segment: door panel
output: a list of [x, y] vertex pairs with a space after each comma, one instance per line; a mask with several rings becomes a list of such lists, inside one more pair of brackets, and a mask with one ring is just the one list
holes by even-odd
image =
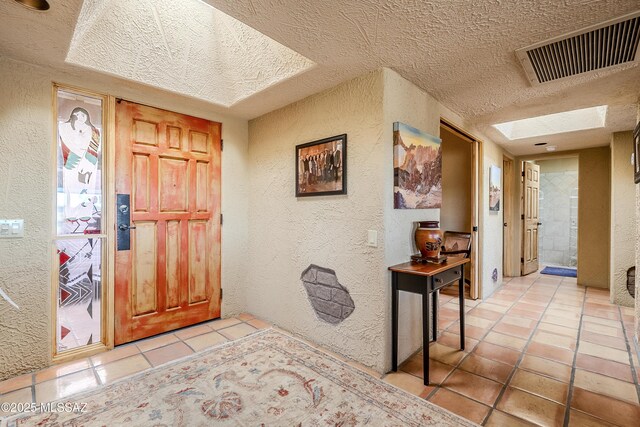
[[219, 317], [220, 311], [220, 124], [121, 100], [116, 106], [116, 194], [131, 194], [131, 229], [125, 231], [131, 238], [131, 249], [116, 251], [115, 304], [115, 343], [120, 344]]
[[528, 162], [524, 162], [524, 178], [523, 182], [524, 188], [524, 202], [523, 211], [524, 213], [523, 226], [524, 233], [523, 238], [523, 249], [522, 274], [526, 275], [538, 270], [539, 266], [538, 257], [538, 236], [539, 214], [539, 166]]

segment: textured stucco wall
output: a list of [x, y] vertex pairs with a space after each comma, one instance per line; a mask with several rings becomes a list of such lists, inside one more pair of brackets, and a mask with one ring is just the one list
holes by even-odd
[[[385, 236], [383, 230], [384, 172], [388, 166], [384, 154], [386, 145], [382, 139], [382, 104], [383, 86], [382, 71], [377, 71], [352, 80], [250, 121], [249, 127], [250, 182], [249, 242], [245, 259], [251, 265], [245, 290], [247, 310], [281, 327], [383, 372], [386, 347], [385, 327], [388, 322], [388, 283], [384, 259]], [[343, 133], [347, 134], [348, 195], [295, 198], [295, 145]], [[309, 302], [299, 275], [311, 264], [334, 269], [340, 282], [348, 289], [355, 304], [355, 311], [339, 325], [332, 325], [318, 319]], [[366, 246], [367, 230], [378, 230], [378, 248]]]
[[578, 247], [578, 274], [577, 281], [580, 285], [604, 288], [609, 288], [610, 255], [610, 205], [611, 201], [610, 192], [610, 148], [608, 146], [588, 149], [580, 151], [579, 160]]
[[634, 209], [635, 199], [630, 195], [634, 195], [633, 166], [630, 161], [633, 150], [633, 131], [613, 133], [611, 141], [611, 251], [610, 281], [611, 291], [610, 296], [613, 303], [629, 307], [633, 306], [634, 300], [626, 289], [627, 278], [627, 270], [635, 264], [635, 214]]
[[[439, 137], [441, 117], [467, 130], [483, 141], [485, 158], [479, 167], [486, 169], [488, 175], [489, 162], [501, 165], [503, 152], [499, 147], [477, 133], [458, 115], [442, 105], [438, 101], [392, 70], [384, 69], [384, 115], [383, 144], [385, 156], [385, 184], [384, 188], [385, 230], [385, 265], [391, 265], [407, 261], [411, 254], [418, 252], [412, 240], [416, 221], [441, 219], [440, 209], [422, 210], [401, 210], [393, 209], [392, 126], [393, 122], [400, 121]], [[497, 283], [501, 283], [502, 235], [502, 214], [493, 216], [483, 215], [484, 200], [488, 200], [488, 185], [481, 189], [479, 226], [484, 240], [481, 250], [479, 264], [479, 275], [483, 288], [481, 292], [485, 298], [494, 290], [491, 274], [494, 267], [498, 267], [499, 277]], [[399, 360], [402, 360], [420, 348], [422, 341], [422, 314], [420, 297], [416, 295], [401, 293], [400, 301], [401, 307], [399, 321]], [[390, 324], [386, 324], [386, 337], [390, 341]], [[390, 316], [390, 303], [385, 308]], [[390, 283], [390, 274], [386, 274]], [[487, 175], [484, 181], [488, 183]], [[390, 366], [389, 359], [386, 367]]]
[[0, 298], [0, 380], [16, 374], [44, 366], [48, 363], [50, 356], [50, 248], [52, 204], [50, 151], [51, 143], [51, 83], [44, 75], [37, 73], [31, 74], [31, 69], [21, 64], [0, 59], [0, 129], [0, 217], [4, 219], [25, 219], [24, 239], [0, 239], [0, 286], [20, 307], [19, 312]]
[[0, 240], [0, 285], [21, 308], [17, 311], [0, 299], [0, 379], [45, 366], [50, 363], [50, 283], [51, 273], [50, 244], [52, 236], [51, 222], [53, 195], [50, 183], [52, 175], [51, 154], [53, 141], [52, 132], [51, 85], [54, 81], [127, 98], [131, 100], [222, 122], [225, 144], [222, 160], [222, 208], [225, 218], [222, 234], [222, 286], [225, 290], [221, 315], [226, 317], [244, 310], [244, 296], [239, 285], [245, 281], [248, 209], [248, 128], [246, 120], [212, 114], [205, 104], [146, 87], [124, 82], [87, 71], [79, 74], [66, 74], [0, 57], [0, 155], [0, 202], [0, 219], [25, 218], [25, 239]]
[[[445, 111], [437, 101], [392, 70], [384, 69], [384, 123], [382, 145], [385, 157], [383, 169], [385, 178], [383, 191], [384, 193], [385, 265], [389, 266], [408, 261], [411, 255], [418, 252], [414, 242], [415, 221], [440, 220], [440, 209], [394, 209], [393, 202], [393, 123], [399, 121], [439, 137], [440, 117]], [[400, 291], [399, 306], [399, 361], [404, 360], [422, 346], [422, 304], [420, 296]], [[385, 290], [388, 303], [384, 308], [390, 320], [391, 300], [390, 285], [392, 276], [387, 272], [387, 286]], [[387, 339], [387, 348], [391, 347], [390, 321], [385, 327]], [[386, 362], [386, 367], [390, 369], [390, 358]]]
[[[490, 165], [496, 165], [502, 169], [504, 152], [501, 147], [489, 141], [484, 141], [483, 148], [483, 161], [480, 166], [483, 174], [483, 179], [480, 189], [480, 209], [484, 214], [484, 219], [481, 232], [483, 232], [481, 269], [483, 288], [482, 292], [483, 298], [490, 296], [502, 283], [502, 275], [503, 254], [504, 210], [503, 203], [499, 212], [489, 212], [489, 183]], [[496, 281], [493, 280], [492, 275], [494, 269], [498, 270], [498, 277]], [[501, 187], [503, 190], [504, 186], [501, 182]], [[501, 179], [504, 177], [502, 172]]]

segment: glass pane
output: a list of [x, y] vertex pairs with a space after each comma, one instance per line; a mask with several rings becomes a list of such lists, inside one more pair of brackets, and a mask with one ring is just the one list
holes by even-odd
[[102, 193], [102, 99], [90, 97], [59, 89], [57, 93], [57, 109], [56, 113], [58, 154], [57, 159], [57, 235], [80, 234], [99, 234], [101, 229]]
[[59, 259], [59, 275], [57, 321], [57, 350], [60, 352], [101, 341], [101, 239], [95, 238], [87, 239], [59, 240], [56, 243]]

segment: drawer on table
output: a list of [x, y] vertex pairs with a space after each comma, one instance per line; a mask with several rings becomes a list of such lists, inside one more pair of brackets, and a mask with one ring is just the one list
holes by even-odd
[[460, 279], [461, 278], [462, 268], [461, 266], [458, 266], [437, 274], [433, 278], [433, 290], [436, 290], [451, 283]]

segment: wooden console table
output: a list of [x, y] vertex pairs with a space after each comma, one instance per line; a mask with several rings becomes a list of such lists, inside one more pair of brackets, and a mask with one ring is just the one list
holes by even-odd
[[389, 267], [392, 272], [392, 370], [397, 372], [398, 362], [398, 311], [399, 291], [405, 291], [422, 295], [423, 325], [423, 360], [424, 384], [429, 385], [429, 340], [430, 322], [428, 310], [429, 295], [433, 297], [433, 305], [432, 312], [434, 328], [434, 341], [437, 337], [437, 290], [457, 280], [459, 284], [460, 349], [464, 350], [465, 337], [464, 330], [464, 268], [466, 263], [471, 261], [467, 258], [450, 257], [447, 261], [441, 264], [425, 264], [409, 262]]

